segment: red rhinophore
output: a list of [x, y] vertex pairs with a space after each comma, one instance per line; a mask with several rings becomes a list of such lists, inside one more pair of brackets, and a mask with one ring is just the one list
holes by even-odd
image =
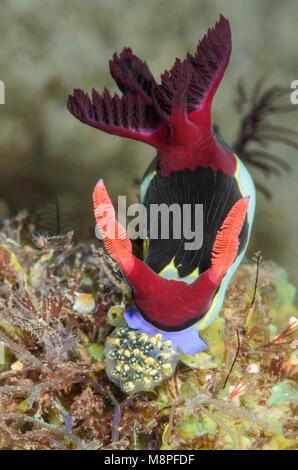
[[186, 168], [193, 170], [199, 166], [209, 166], [215, 171], [220, 169], [233, 177], [237, 165], [233, 154], [219, 144], [213, 136], [211, 125], [211, 107], [213, 97], [220, 83], [229, 61], [231, 50], [231, 33], [229, 23], [222, 15], [214, 29], [210, 29], [199, 44], [194, 55], [188, 53], [184, 61], [177, 59], [173, 67], [161, 75], [161, 83], [157, 84], [146, 63], [135, 56], [129, 48], [123, 49], [119, 56], [115, 53], [110, 63], [110, 72], [122, 93], [121, 98], [117, 93], [112, 96], [106, 88], [102, 95], [93, 89], [91, 98], [81, 90], [74, 90], [73, 96], [69, 96], [68, 105], [70, 112], [82, 122], [103, 131], [116, 135], [142, 141], [156, 148], [158, 152], [160, 174], [165, 177], [172, 171], [182, 170]]
[[242, 228], [246, 215], [250, 198], [249, 196], [241, 199], [234, 204], [217, 234], [214, 244], [212, 253], [210, 275], [214, 280], [216, 282], [221, 279], [226, 272], [233, 263], [238, 251], [239, 245], [239, 241], [238, 237]]
[[123, 226], [116, 220], [115, 211], [107, 192], [102, 179], [100, 179], [97, 184], [93, 192], [94, 210], [97, 226], [100, 232], [108, 252], [111, 257], [120, 264], [125, 273], [130, 273], [134, 263], [134, 258], [132, 254], [132, 245], [127, 233]]

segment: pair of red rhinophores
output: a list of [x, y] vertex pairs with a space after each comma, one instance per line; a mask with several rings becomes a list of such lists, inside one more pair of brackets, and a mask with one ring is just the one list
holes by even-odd
[[[124, 228], [116, 221], [115, 212], [102, 180], [97, 183], [93, 195], [96, 221], [104, 240], [105, 246], [111, 257], [119, 263], [133, 290], [134, 301], [146, 322], [166, 331], [179, 331], [197, 322], [207, 313], [227, 271], [233, 264], [239, 252], [240, 234], [244, 226], [250, 197], [239, 192], [236, 179], [237, 160], [233, 153], [214, 136], [211, 125], [211, 106], [213, 97], [228, 64], [231, 51], [231, 34], [228, 21], [222, 16], [214, 29], [210, 30], [199, 44], [194, 55], [188, 53], [184, 62], [177, 59], [173, 67], [161, 75], [161, 83], [157, 84], [146, 63], [135, 56], [129, 48], [125, 48], [119, 56], [115, 54], [110, 63], [110, 72], [122, 93], [121, 97], [116, 94], [112, 97], [106, 88], [101, 96], [93, 89], [92, 100], [82, 90], [75, 90], [74, 95], [69, 97], [68, 108], [74, 116], [84, 123], [108, 133], [145, 142], [157, 149], [157, 165], [145, 193], [145, 200], [158, 204], [162, 188], [170, 184], [172, 198], [171, 203], [187, 203], [188, 185], [199, 194], [197, 202], [204, 201], [210, 219], [204, 219], [204, 237], [212, 248], [192, 253], [198, 259], [199, 275], [194, 282], [186, 282], [178, 272], [182, 265], [176, 262], [177, 247], [173, 242], [166, 251], [163, 245], [154, 245], [150, 251], [151, 239], [145, 262], [132, 255], [132, 244]], [[165, 279], [160, 272], [173, 258], [177, 273], [176, 279]], [[201, 174], [212, 181], [217, 189], [216, 197], [208, 193], [210, 185], [200, 179], [194, 183], [193, 174]], [[159, 264], [157, 269], [156, 258], [165, 259], [164, 265]], [[158, 185], [159, 191], [154, 191], [154, 185]]]

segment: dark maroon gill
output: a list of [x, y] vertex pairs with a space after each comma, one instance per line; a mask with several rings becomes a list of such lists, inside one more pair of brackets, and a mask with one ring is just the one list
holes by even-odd
[[110, 63], [110, 72], [122, 93], [121, 97], [117, 94], [112, 95], [106, 88], [101, 96], [96, 90], [92, 89], [92, 101], [87, 93], [77, 89], [68, 100], [68, 108], [73, 115], [84, 123], [108, 133], [145, 142], [157, 149], [159, 158], [159, 171], [162, 177], [168, 175], [172, 172], [186, 168], [193, 170], [199, 166], [208, 166], [214, 170], [220, 169], [233, 177], [236, 166], [236, 161], [231, 152], [219, 144], [213, 135], [211, 124], [211, 106], [213, 97], [220, 83], [229, 61], [231, 50], [231, 33], [229, 23], [222, 15], [214, 29], [210, 29], [200, 42], [194, 55], [188, 53], [184, 62], [177, 58], [173, 67], [161, 75], [161, 83], [157, 84], [146, 63], [135, 56], [129, 48], [125, 48], [119, 56], [115, 53]]

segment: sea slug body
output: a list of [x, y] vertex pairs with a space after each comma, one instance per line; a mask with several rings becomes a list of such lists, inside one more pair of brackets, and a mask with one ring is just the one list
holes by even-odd
[[[133, 290], [134, 309], [129, 309], [125, 315], [128, 330], [136, 330], [137, 337], [146, 334], [160, 344], [146, 353], [141, 362], [154, 364], [152, 375], [132, 372], [131, 365], [123, 369], [124, 357], [121, 371], [114, 350], [108, 347], [109, 361], [113, 363], [114, 381], [128, 393], [152, 387], [161, 381], [166, 375], [158, 372], [153, 380], [155, 360], [163, 343], [169, 341], [173, 350], [173, 358], [182, 353], [192, 354], [202, 351], [206, 346], [199, 336], [199, 331], [211, 324], [220, 312], [228, 285], [232, 276], [237, 269], [246, 251], [253, 221], [255, 205], [255, 190], [253, 182], [244, 165], [228, 146], [215, 136], [211, 123], [211, 106], [214, 95], [221, 81], [229, 61], [231, 50], [231, 33], [229, 23], [222, 15], [219, 21], [201, 40], [194, 55], [188, 53], [184, 61], [177, 59], [173, 67], [161, 75], [161, 84], [156, 82], [146, 63], [135, 56], [129, 48], [125, 48], [120, 55], [115, 54], [110, 62], [110, 71], [123, 95], [111, 95], [106, 89], [102, 95], [93, 90], [91, 98], [81, 90], [75, 90], [73, 95], [69, 97], [68, 108], [74, 116], [84, 123], [108, 133], [141, 141], [157, 148], [157, 154], [144, 176], [140, 188], [140, 200], [147, 210], [154, 204], [177, 205], [181, 208], [190, 204], [192, 216], [198, 203], [203, 205], [203, 246], [188, 249], [187, 245], [188, 239], [182, 234], [180, 239], [173, 237], [173, 219], [170, 224], [169, 239], [150, 238], [150, 216], [147, 221], [147, 237], [143, 245], [144, 261], [133, 256], [131, 242], [124, 228], [116, 219], [115, 212], [102, 180], [98, 181], [93, 194], [96, 221], [110, 256], [119, 263]], [[174, 373], [174, 359], [167, 372]], [[126, 350], [129, 356], [133, 348], [130, 343]], [[187, 223], [182, 211], [182, 227]], [[113, 381], [113, 375], [109, 368], [109, 376]], [[125, 385], [120, 381], [122, 373]]]

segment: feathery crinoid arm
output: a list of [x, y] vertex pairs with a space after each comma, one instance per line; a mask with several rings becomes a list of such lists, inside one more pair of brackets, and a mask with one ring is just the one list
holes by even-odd
[[103, 181], [99, 180], [95, 188], [93, 195], [96, 222], [109, 255], [120, 264], [133, 289], [135, 302], [142, 314], [148, 322], [164, 330], [180, 330], [198, 321], [208, 310], [211, 304], [213, 296], [227, 271], [231, 266], [236, 258], [239, 245], [239, 235], [244, 222], [248, 206], [249, 198], [243, 198], [236, 202], [223, 223], [214, 243], [211, 267], [199, 276], [195, 282], [188, 284], [182, 281], [168, 280], [160, 276], [153, 271], [144, 262], [133, 256], [132, 251], [132, 246], [125, 228], [116, 220], [115, 211], [105, 188]]

